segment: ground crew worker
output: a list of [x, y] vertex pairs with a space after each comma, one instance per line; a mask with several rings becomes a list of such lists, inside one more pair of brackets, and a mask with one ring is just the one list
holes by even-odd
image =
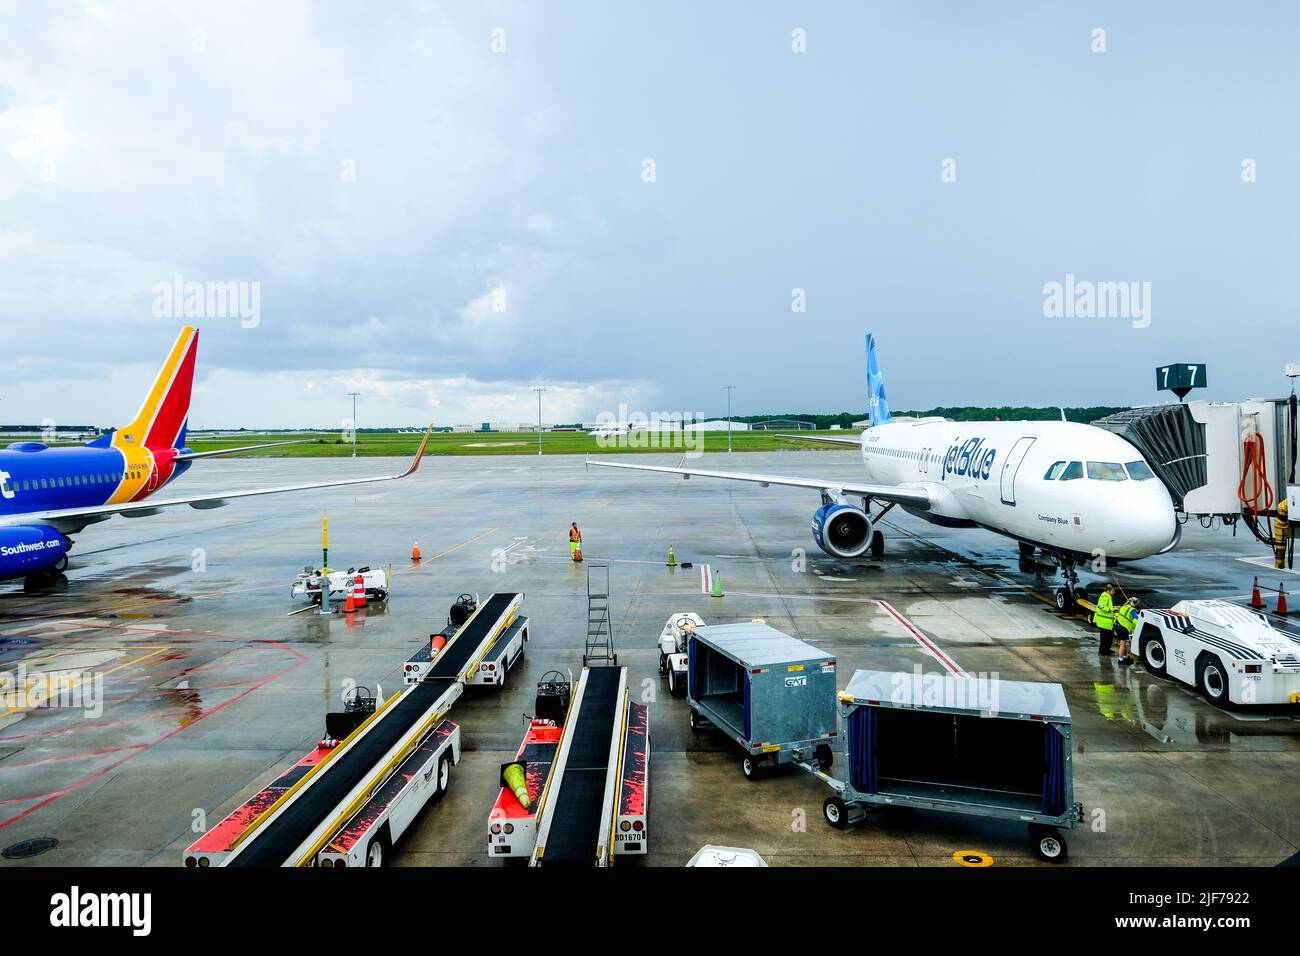
[[575, 521], [573, 522], [569, 531], [569, 537], [571, 549], [571, 557], [574, 561], [578, 560], [577, 555], [582, 539], [581, 532]]
[[1140, 599], [1131, 596], [1116, 613], [1116, 620], [1118, 627], [1117, 633], [1120, 639], [1117, 663], [1126, 666], [1131, 665], [1133, 661], [1129, 654], [1130, 644], [1137, 622], [1137, 618], [1140, 607]]
[[1098, 599], [1092, 619], [1092, 623], [1099, 629], [1099, 645], [1098, 650], [1099, 656], [1111, 656], [1111, 647], [1114, 639], [1115, 617], [1114, 596], [1118, 590], [1116, 584], [1110, 583], [1106, 587]]
[[1290, 530], [1288, 519], [1288, 502], [1285, 498], [1278, 503], [1276, 518], [1274, 519], [1273, 542], [1275, 557], [1275, 568], [1281, 569], [1285, 567], [1285, 561]]

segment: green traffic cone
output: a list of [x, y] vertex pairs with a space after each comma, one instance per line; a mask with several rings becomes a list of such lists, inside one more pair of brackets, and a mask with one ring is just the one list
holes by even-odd
[[667, 567], [676, 567], [677, 565], [673, 548], [670, 544], [668, 551], [668, 556]]
[[722, 585], [720, 572], [714, 569], [712, 576], [713, 582], [712, 597], [720, 598], [724, 596]]
[[504, 768], [503, 775], [504, 780], [511, 789], [522, 807], [526, 810], [530, 808], [530, 801], [527, 790], [525, 772], [523, 766], [518, 763], [513, 763]]

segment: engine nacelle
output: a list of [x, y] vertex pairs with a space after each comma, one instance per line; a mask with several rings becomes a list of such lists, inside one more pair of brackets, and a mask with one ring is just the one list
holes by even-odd
[[864, 554], [870, 547], [873, 528], [872, 520], [865, 511], [847, 504], [829, 503], [819, 508], [812, 518], [812, 528], [815, 541], [823, 551], [837, 558], [855, 558]]
[[0, 528], [0, 579], [23, 577], [59, 567], [66, 563], [68, 540], [55, 528], [44, 526], [15, 526]]

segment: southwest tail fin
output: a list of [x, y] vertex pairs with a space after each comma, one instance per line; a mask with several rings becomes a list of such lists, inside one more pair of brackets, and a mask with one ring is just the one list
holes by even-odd
[[887, 423], [892, 420], [886, 396], [885, 387], [878, 360], [874, 335], [867, 332], [866, 341], [868, 407], [868, 419], [871, 426]]
[[179, 335], [134, 420], [119, 431], [131, 436], [130, 440], [150, 449], [181, 447], [184, 442], [195, 368], [199, 331], [192, 327], [184, 327]]

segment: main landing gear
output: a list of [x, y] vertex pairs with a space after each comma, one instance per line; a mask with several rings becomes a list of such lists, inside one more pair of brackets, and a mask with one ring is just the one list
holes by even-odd
[[[53, 591], [61, 592], [67, 590], [68, 580], [64, 573], [68, 566], [68, 557], [65, 551], [56, 566], [26, 576], [23, 581], [24, 592], [29, 594]], [[68, 548], [72, 541], [68, 538]]]

